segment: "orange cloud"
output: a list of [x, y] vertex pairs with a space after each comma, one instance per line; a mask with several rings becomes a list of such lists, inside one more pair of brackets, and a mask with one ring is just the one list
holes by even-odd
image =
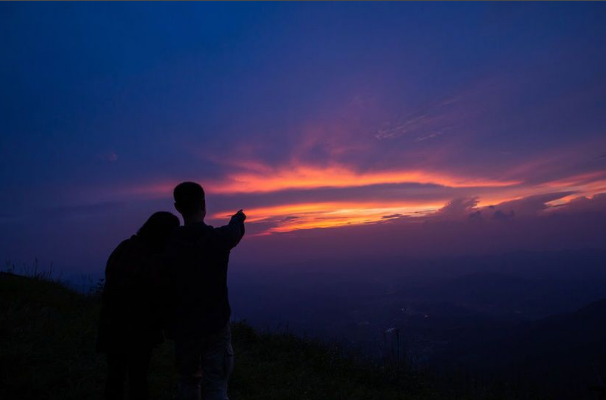
[[580, 174], [548, 182], [542, 185], [542, 186], [554, 189], [574, 189], [591, 194], [596, 194], [591, 192], [598, 192], [603, 191], [606, 187], [606, 171], [596, 171], [587, 173]]
[[[319, 202], [317, 203], [310, 203], [283, 205], [250, 209], [245, 210], [248, 216], [247, 221], [253, 223], [268, 222], [276, 225], [263, 233], [284, 232], [302, 229], [327, 228], [349, 225], [375, 223], [397, 216], [418, 216], [433, 212], [441, 207], [443, 203], [430, 204], [426, 203], [408, 204], [400, 202], [387, 203], [383, 202]], [[212, 218], [223, 219], [230, 215], [225, 212], [220, 212], [212, 215]]]
[[210, 191], [223, 194], [240, 193], [261, 193], [272, 192], [290, 189], [309, 189], [329, 187], [335, 188], [368, 186], [372, 185], [412, 183], [431, 184], [457, 188], [466, 187], [502, 187], [511, 186], [521, 183], [520, 181], [504, 181], [478, 178], [460, 177], [443, 173], [437, 173], [426, 171], [416, 171], [412, 170], [394, 171], [357, 172], [352, 169], [339, 165], [335, 165], [323, 168], [314, 166], [299, 165], [277, 169], [269, 168], [262, 170], [255, 163], [255, 169], [246, 171], [229, 174], [226, 180], [209, 185]]
[[[250, 162], [239, 162], [231, 165], [240, 171], [228, 173], [226, 177], [219, 180], [202, 179], [205, 189], [208, 193], [219, 194], [269, 193], [287, 190], [307, 190], [323, 188], [340, 188], [412, 183], [423, 184], [433, 184], [453, 188], [504, 188], [522, 184], [520, 180], [503, 180], [457, 176], [453, 174], [439, 172], [416, 170], [392, 170], [365, 172], [358, 172], [352, 168], [341, 165], [334, 165], [323, 167], [301, 164], [278, 167], [272, 167], [257, 161]], [[173, 188], [178, 182], [174, 181], [129, 188], [129, 193], [139, 195], [166, 195], [171, 193]]]
[[[564, 204], [581, 196], [587, 196], [606, 191], [606, 173], [601, 171], [576, 175], [538, 184], [531, 184], [518, 180], [491, 179], [465, 176], [442, 172], [418, 170], [391, 170], [360, 172], [351, 167], [334, 163], [326, 167], [294, 162], [286, 166], [274, 167], [259, 161], [247, 161], [241, 159], [225, 168], [229, 171], [224, 179], [216, 180], [202, 180], [207, 193], [230, 196], [235, 195], [259, 194], [280, 196], [279, 192], [289, 190], [305, 190], [311, 192], [325, 188], [358, 188], [376, 185], [392, 185], [410, 183], [437, 185], [447, 189], [450, 194], [454, 188], [464, 196], [478, 198], [478, 208], [547, 193], [571, 192], [547, 204], [548, 207]], [[249, 222], [266, 226], [263, 234], [292, 231], [302, 229], [327, 228], [354, 225], [379, 223], [394, 216], [421, 216], [431, 214], [443, 207], [448, 199], [443, 196], [433, 196], [431, 200], [427, 199], [414, 200], [406, 199], [335, 201], [311, 201], [245, 209]], [[130, 194], [169, 196], [176, 182], [165, 182], [158, 184], [131, 189]], [[211, 219], [225, 219], [233, 210], [212, 214]]]

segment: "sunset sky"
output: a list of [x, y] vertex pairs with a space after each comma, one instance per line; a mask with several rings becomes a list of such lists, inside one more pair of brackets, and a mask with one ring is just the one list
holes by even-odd
[[491, 251], [598, 246], [606, 236], [606, 52], [606, 4], [592, 3], [339, 3], [258, 3], [0, 4], [0, 256], [14, 263], [30, 263], [34, 257], [74, 270], [97, 271], [113, 248], [137, 229], [154, 210], [172, 210], [172, 188], [183, 179], [200, 182], [208, 193], [208, 223], [222, 224], [241, 207], [249, 216], [248, 237], [236, 257], [240, 262], [261, 263], [275, 251], [286, 258], [345, 257], [355, 243], [364, 254], [398, 255], [398, 251], [426, 249], [424, 256], [454, 246], [459, 254], [482, 247]]

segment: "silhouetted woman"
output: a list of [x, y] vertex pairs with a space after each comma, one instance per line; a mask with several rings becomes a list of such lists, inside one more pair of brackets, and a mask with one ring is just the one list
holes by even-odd
[[102, 303], [97, 350], [107, 355], [107, 376], [105, 398], [115, 400], [124, 398], [125, 382], [128, 382], [130, 400], [148, 399], [147, 376], [152, 349], [163, 341], [161, 315], [162, 302], [161, 259], [163, 250], [173, 230], [179, 226], [179, 218], [168, 212], [157, 212], [152, 215], [136, 234], [121, 243], [110, 256], [105, 271], [105, 284], [102, 296]]

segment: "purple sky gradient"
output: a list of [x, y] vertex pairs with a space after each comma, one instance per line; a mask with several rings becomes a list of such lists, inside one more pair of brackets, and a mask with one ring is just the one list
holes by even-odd
[[249, 236], [234, 253], [235, 262], [254, 265], [319, 258], [345, 259], [362, 255], [435, 257], [459, 254], [604, 246], [606, 205], [606, 7], [602, 4], [422, 4], [404, 3], [264, 4], [0, 4], [2, 47], [0, 118], [0, 256], [17, 264], [38, 257], [70, 271], [100, 271], [116, 243], [132, 234], [154, 210], [172, 210], [171, 188], [182, 180], [198, 180], [208, 192], [209, 223], [220, 224], [241, 207], [249, 214]]

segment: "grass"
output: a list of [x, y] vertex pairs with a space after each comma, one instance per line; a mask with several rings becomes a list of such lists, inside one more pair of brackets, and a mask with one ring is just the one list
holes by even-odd
[[[102, 397], [105, 375], [105, 358], [95, 353], [95, 340], [99, 307], [99, 297], [82, 295], [44, 277], [31, 278], [0, 272], [0, 399], [8, 400], [45, 399], [98, 399]], [[233, 345], [235, 352], [235, 368], [230, 384], [230, 399], [235, 400], [363, 400], [488, 399], [509, 398], [479, 391], [474, 395], [448, 392], [428, 375], [410, 370], [387, 368], [346, 356], [337, 348], [315, 340], [303, 339], [287, 333], [259, 333], [245, 323], [239, 322], [232, 326]], [[176, 378], [173, 366], [172, 343], [166, 342], [155, 351], [150, 374], [150, 389], [154, 399], [173, 399]]]

